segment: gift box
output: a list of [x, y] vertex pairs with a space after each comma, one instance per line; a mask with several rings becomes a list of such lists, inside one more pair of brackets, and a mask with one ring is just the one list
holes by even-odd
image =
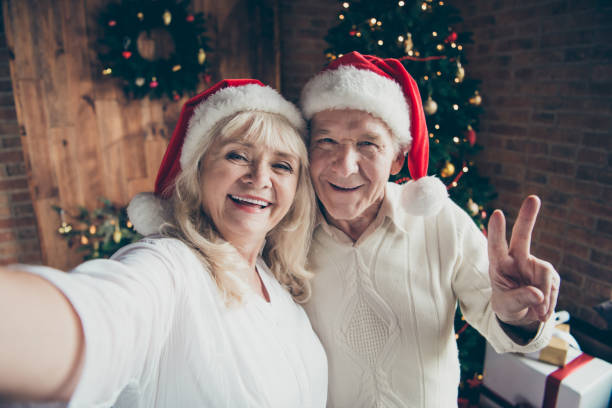
[[574, 348], [568, 348], [565, 367], [559, 367], [512, 353], [498, 354], [487, 344], [485, 357], [483, 385], [480, 403], [484, 408], [532, 407], [555, 408], [608, 408], [612, 389], [612, 365], [600, 359], [591, 357]]
[[531, 353], [524, 354], [526, 357], [562, 367], [566, 364], [570, 345], [566, 336], [571, 336], [569, 333], [569, 325], [565, 324], [560, 324], [555, 327], [554, 332], [548, 345], [541, 350]]

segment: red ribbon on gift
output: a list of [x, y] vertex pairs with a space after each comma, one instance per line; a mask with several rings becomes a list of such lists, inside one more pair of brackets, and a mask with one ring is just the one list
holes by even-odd
[[547, 376], [543, 401], [542, 408], [555, 408], [561, 382], [564, 379], [576, 370], [586, 364], [593, 359], [593, 357], [583, 353], [569, 363], [564, 367], [558, 369]]

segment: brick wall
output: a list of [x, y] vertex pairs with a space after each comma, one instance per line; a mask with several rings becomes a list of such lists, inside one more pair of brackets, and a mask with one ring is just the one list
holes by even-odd
[[559, 307], [599, 328], [606, 328], [605, 323], [591, 307], [612, 297], [612, 95], [612, 2], [592, 0], [575, 1], [543, 0], [522, 1], [500, 0], [468, 0], [455, 2], [464, 18], [463, 31], [473, 31], [474, 45], [465, 46], [469, 61], [466, 70], [468, 75], [482, 80], [483, 107], [487, 110], [483, 116], [478, 140], [485, 148], [479, 163], [500, 194], [496, 204], [514, 218], [522, 200], [527, 194], [537, 193], [543, 200], [543, 209], [536, 226], [533, 248], [535, 254], [552, 262], [563, 278]]
[[336, 24], [339, 4], [336, 0], [314, 0], [308, 1], [280, 0], [282, 63], [281, 71], [282, 75], [282, 92], [290, 100], [297, 102], [302, 87], [308, 79], [322, 68], [327, 62], [323, 52], [328, 47], [324, 39], [329, 28]]
[[0, 9], [0, 265], [17, 262], [32, 263], [41, 263], [41, 256], [36, 223], [27, 182], [26, 169], [16, 115], [9, 68], [9, 52], [7, 48]]

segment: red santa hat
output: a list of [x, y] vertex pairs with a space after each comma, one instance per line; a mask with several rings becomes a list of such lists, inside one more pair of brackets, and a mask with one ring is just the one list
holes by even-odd
[[210, 131], [221, 119], [243, 111], [258, 111], [278, 114], [283, 116], [303, 135], [305, 123], [298, 109], [273, 89], [254, 79], [228, 79], [220, 82], [184, 103], [180, 116], [161, 163], [155, 183], [155, 193], [139, 193], [131, 201], [127, 209], [129, 217], [136, 231], [144, 235], [155, 234], [168, 217], [169, 210], [167, 200], [172, 194], [175, 181], [182, 168], [196, 158], [197, 148], [205, 137], [210, 137]]
[[408, 167], [412, 180], [405, 184], [402, 192], [403, 200], [402, 204], [407, 212], [417, 215], [433, 215], [439, 212], [448, 196], [446, 186], [435, 176], [427, 176], [429, 153], [428, 133], [418, 86], [399, 60], [395, 59], [384, 59], [374, 56], [351, 52], [333, 61], [322, 71], [311, 79], [304, 87], [301, 97], [301, 105], [304, 116], [309, 120], [317, 113], [326, 110], [354, 109], [367, 112], [385, 122], [400, 145], [401, 149], [407, 152]]

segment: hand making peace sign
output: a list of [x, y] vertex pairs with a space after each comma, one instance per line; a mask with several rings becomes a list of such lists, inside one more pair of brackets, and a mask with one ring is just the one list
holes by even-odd
[[559, 275], [550, 263], [537, 258], [530, 254], [531, 236], [540, 206], [540, 199], [533, 195], [526, 198], [522, 205], [513, 228], [509, 247], [506, 240], [506, 232], [505, 217], [499, 209], [493, 212], [488, 225], [488, 252], [490, 265], [489, 270], [492, 288], [491, 305], [498, 318], [505, 323], [516, 326], [528, 326], [538, 321], [545, 322], [553, 313], [556, 305], [560, 281]]

